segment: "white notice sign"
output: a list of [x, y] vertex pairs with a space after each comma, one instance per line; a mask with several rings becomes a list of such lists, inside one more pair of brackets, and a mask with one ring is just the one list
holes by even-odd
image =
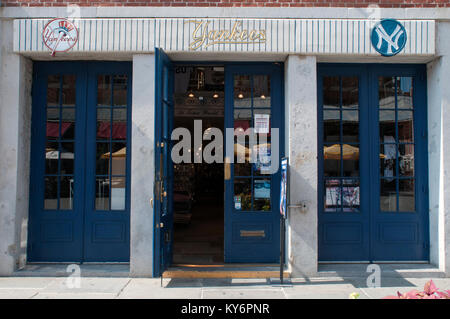
[[255, 114], [254, 117], [254, 129], [255, 133], [266, 134], [270, 133], [269, 132], [270, 116], [269, 114]]

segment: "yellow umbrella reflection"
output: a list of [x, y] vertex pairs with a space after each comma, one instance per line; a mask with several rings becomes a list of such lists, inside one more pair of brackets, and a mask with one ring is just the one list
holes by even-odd
[[[355, 160], [359, 159], [359, 148], [357, 147], [346, 144], [342, 144], [342, 159], [345, 160]], [[324, 159], [337, 160], [341, 159], [341, 147], [338, 143], [328, 147], [324, 146]], [[386, 157], [385, 155], [380, 153], [379, 156], [384, 159]]]
[[[112, 157], [115, 158], [122, 158], [126, 157], [126, 147], [123, 147], [123, 148], [117, 151], [112, 153]], [[108, 153], [104, 153], [101, 157], [103, 159], [107, 159], [111, 157], [110, 152], [106, 152]]]

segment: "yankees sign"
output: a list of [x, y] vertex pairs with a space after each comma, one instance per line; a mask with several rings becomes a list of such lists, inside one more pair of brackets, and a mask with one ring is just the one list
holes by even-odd
[[382, 55], [387, 57], [395, 55], [402, 51], [405, 46], [407, 40], [407, 36], [406, 31], [404, 27], [399, 21], [392, 19], [383, 19], [375, 25], [372, 30], [371, 37], [371, 42], [374, 49]]

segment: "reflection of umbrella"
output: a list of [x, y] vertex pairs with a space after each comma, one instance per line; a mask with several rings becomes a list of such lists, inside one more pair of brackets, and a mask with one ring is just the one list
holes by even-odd
[[[58, 159], [59, 155], [59, 151], [55, 150], [51, 150], [53, 151], [47, 151], [46, 154], [46, 159]], [[74, 154], [70, 152], [61, 152], [61, 159], [74, 159]]]
[[[341, 148], [339, 144], [335, 144], [333, 145], [328, 147], [324, 146], [324, 159], [339, 160], [341, 157]], [[359, 159], [359, 148], [346, 144], [342, 144], [343, 154], [342, 159], [345, 160], [355, 160]], [[386, 156], [385, 155], [380, 153], [380, 158], [385, 158]]]
[[[113, 153], [112, 152], [112, 157], [115, 158], [125, 158], [126, 156], [126, 147], [123, 147], [123, 148]], [[102, 159], [106, 159], [110, 158], [110, 152], [107, 152], [101, 156]]]
[[240, 154], [245, 154], [245, 155], [247, 158], [250, 154], [250, 149], [243, 145], [238, 143], [235, 143], [234, 146], [234, 151], [235, 155]]

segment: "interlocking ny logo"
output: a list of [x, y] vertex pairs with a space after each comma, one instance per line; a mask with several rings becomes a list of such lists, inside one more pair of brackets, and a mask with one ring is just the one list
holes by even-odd
[[371, 40], [372, 44], [376, 51], [385, 56], [393, 56], [400, 52], [405, 46], [407, 37], [405, 28], [401, 23], [396, 20], [392, 19], [384, 19], [375, 25], [372, 31]]

